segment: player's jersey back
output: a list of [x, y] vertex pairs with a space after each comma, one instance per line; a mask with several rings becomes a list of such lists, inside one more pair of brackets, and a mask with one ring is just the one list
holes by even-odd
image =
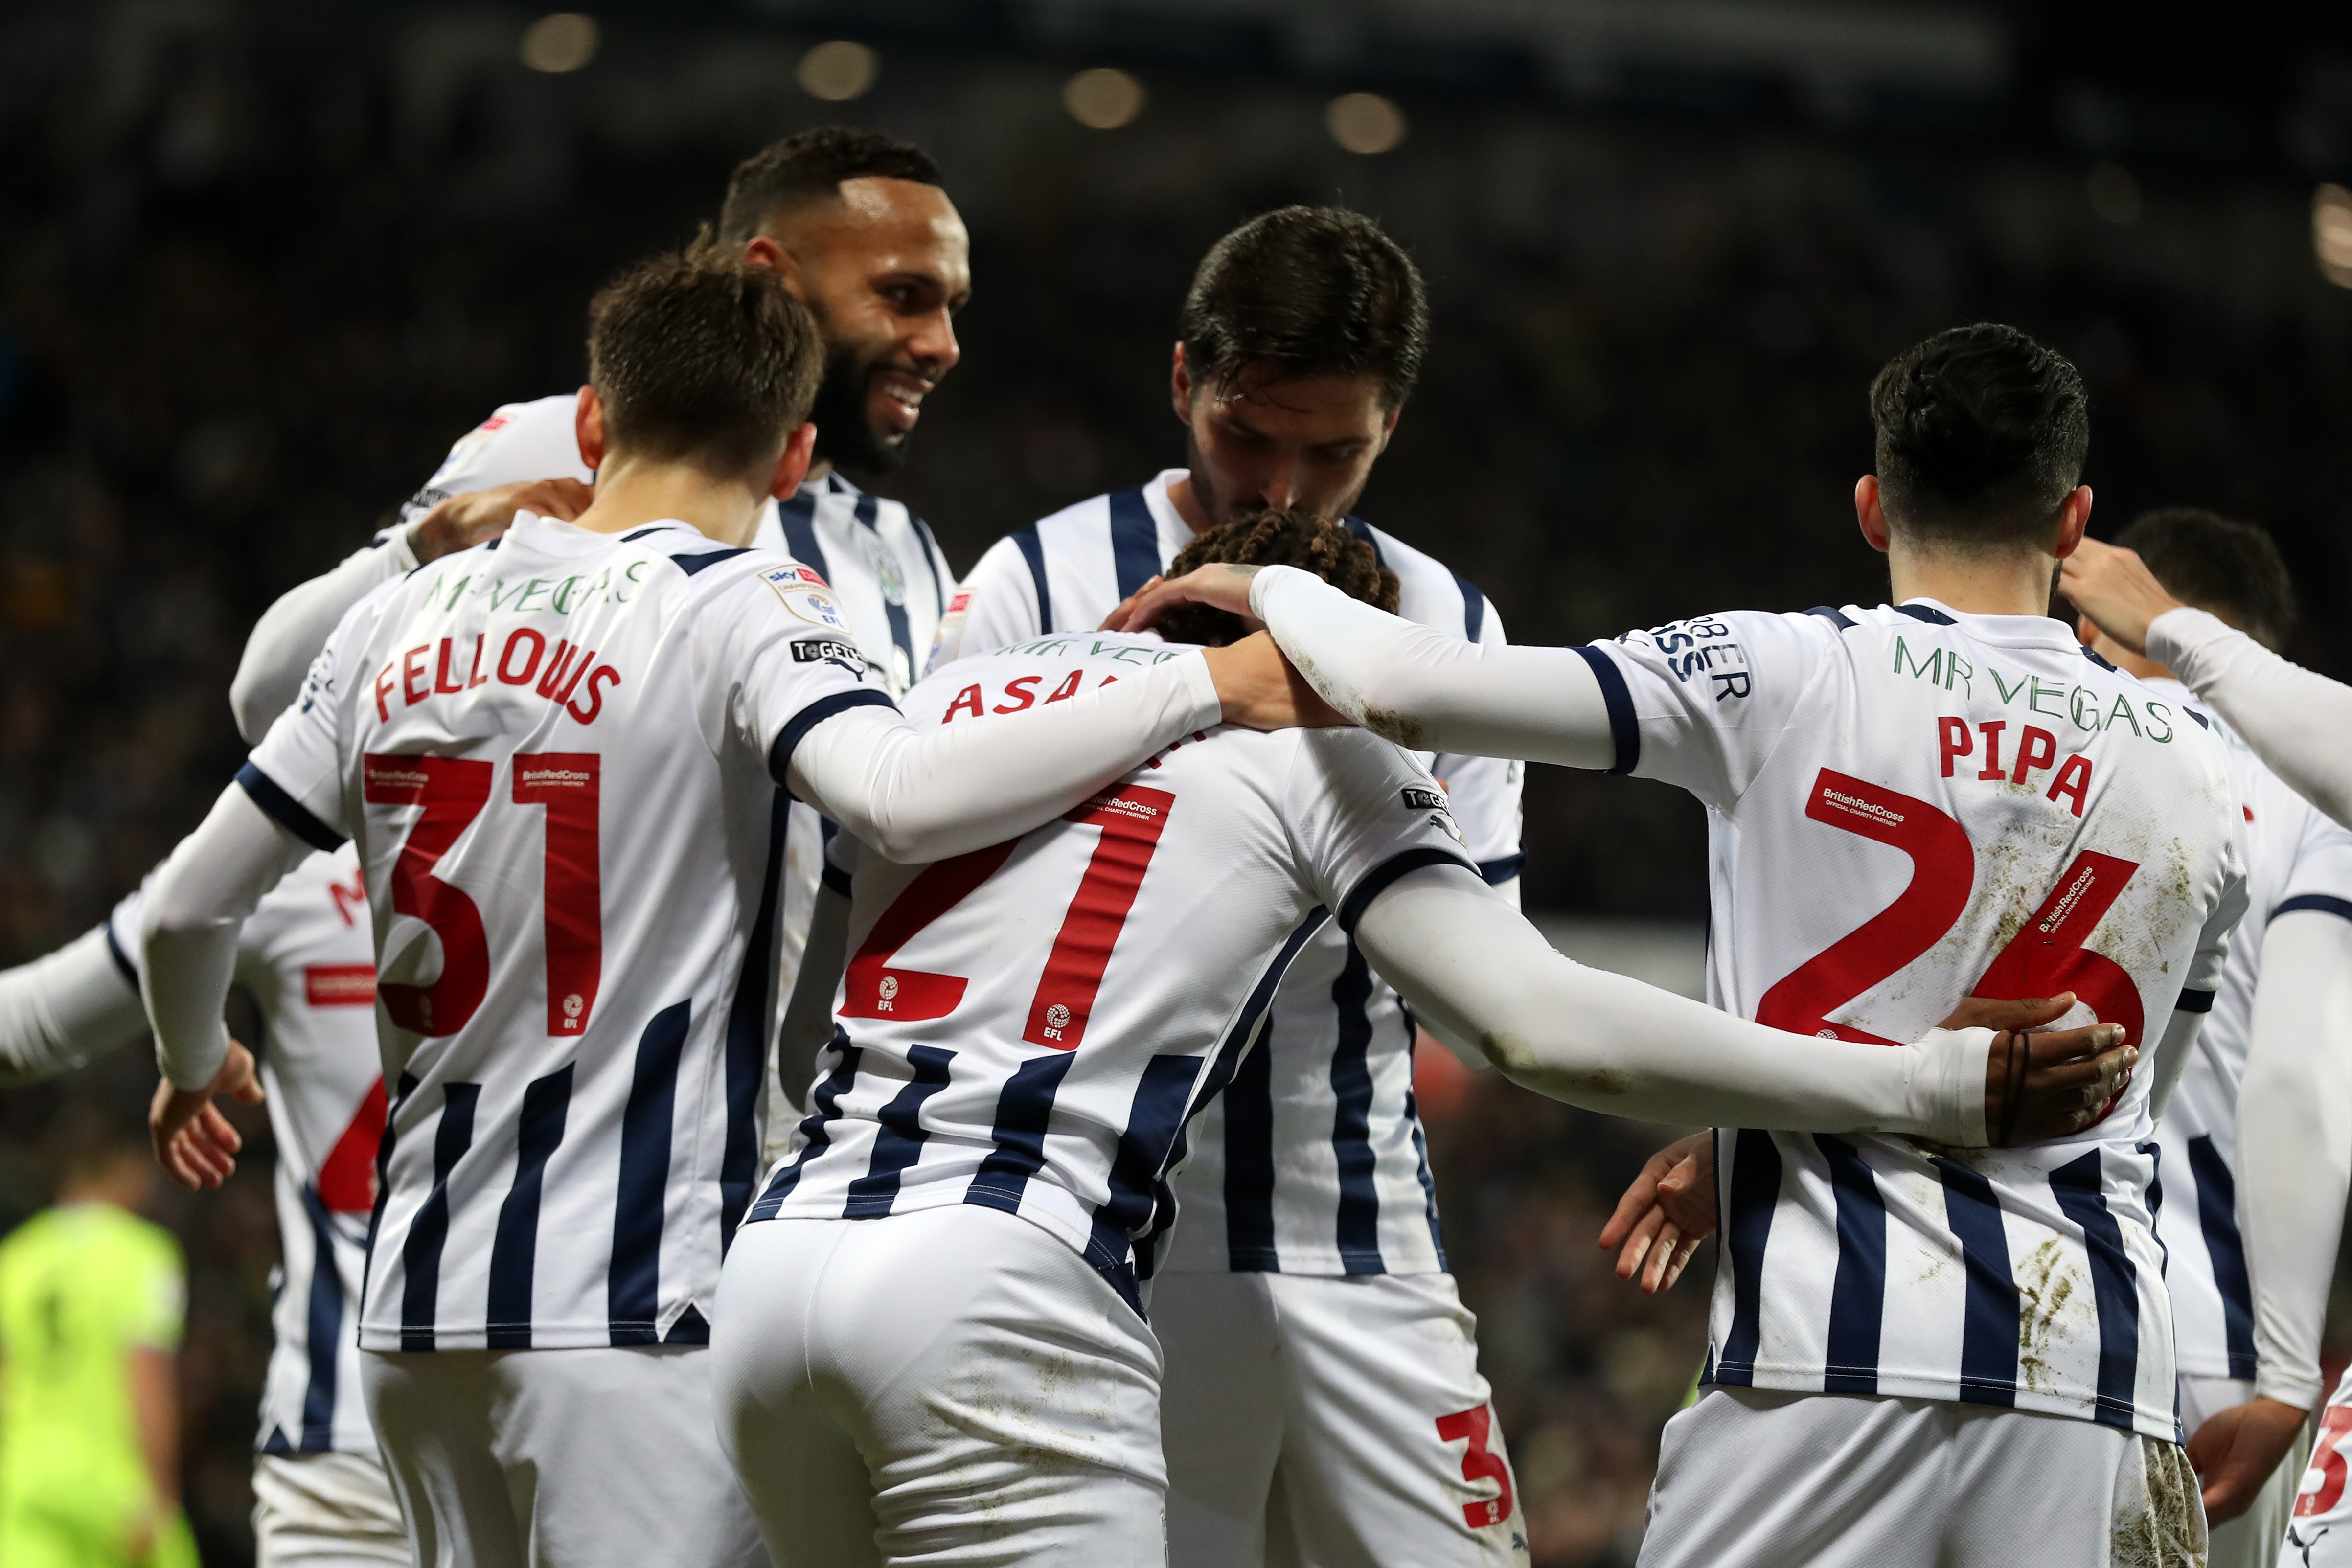
[[366, 871], [392, 1103], [359, 1336], [363, 1349], [517, 1348], [704, 1343], [720, 1254], [756, 1179], [772, 968], [745, 956], [770, 951], [787, 798], [775, 780], [806, 729], [845, 706], [889, 700], [869, 682], [832, 598], [806, 569], [767, 552], [722, 548], [682, 523], [658, 523], [617, 538], [526, 516], [499, 542], [437, 560], [354, 606], [319, 660], [302, 700], [273, 727], [240, 779], [265, 809], [324, 848], [351, 832]]
[[[263, 1030], [257, 1050], [276, 1152], [274, 1182], [282, 1260], [273, 1284], [273, 1343], [261, 1405], [258, 1443], [263, 1453], [349, 1452], [372, 1456], [377, 1449], [360, 1386], [356, 1323], [385, 1105], [375, 1020], [374, 956], [365, 886], [354, 847], [312, 855], [264, 897], [242, 929], [235, 977], [257, 1003]], [[134, 988], [143, 889], [118, 904], [107, 925], [112, 948]]]
[[[1339, 930], [1328, 926], [1309, 941], [1285, 977], [1272, 1006], [1266, 1050], [1245, 1059], [1236, 1082], [1202, 1113], [1177, 1188], [1189, 1218], [1160, 1262], [1165, 1271], [1281, 1271], [1309, 1274], [1422, 1273], [1444, 1270], [1432, 1177], [1412, 1091], [1413, 1024], [1398, 997]], [[931, 667], [1051, 632], [1089, 630], [1193, 539], [1170, 493], [1187, 472], [1172, 468], [1142, 486], [1081, 501], [991, 547], [952, 600]], [[1441, 779], [1465, 847], [1489, 883], [1510, 883], [1521, 872], [1521, 764], [1503, 759], [1423, 754], [1420, 760]], [[1400, 579], [1399, 614], [1475, 643], [1503, 643], [1502, 622], [1479, 590], [1436, 559], [1358, 518], [1346, 523]]]
[[[1285, 966], [1328, 923], [1347, 930], [1378, 890], [1417, 865], [1468, 862], [1429, 775], [1406, 755], [1360, 731], [1259, 733], [1219, 727], [1175, 746], [1063, 819], [1009, 842], [924, 867], [866, 858], [856, 878], [849, 960], [810, 1113], [751, 1218], [869, 1218], [948, 1205], [979, 1204], [1019, 1214], [1061, 1238], [1134, 1301], [1139, 1244], [1172, 1220], [1163, 1184], [1190, 1115], [1225, 1087], [1258, 1037]], [[1091, 634], [1046, 638], [943, 669], [908, 695], [914, 722], [970, 723], [1076, 695], [1179, 653], [1151, 638]]]
[[[2264, 929], [2276, 915], [2305, 909], [2352, 920], [2352, 835], [2279, 780], [2217, 717], [2212, 726], [2229, 747], [2248, 841], [2247, 916], [2231, 946], [2218, 995], [2158, 1133], [2165, 1201], [2158, 1212], [2158, 1234], [2167, 1250], [2179, 1371], [2185, 1375], [2249, 1379], [2256, 1373], [2252, 1294], [2235, 1207], [2238, 1089], [2248, 1060]], [[2193, 699], [2178, 682], [2150, 681], [2149, 686], [2185, 705]]]
[[[1918, 1037], [1967, 997], [2080, 996], [2063, 1026], [2099, 1017], [2152, 1049], [2176, 1010], [2209, 1008], [2244, 894], [2239, 807], [2225, 750], [2203, 715], [2095, 659], [2051, 619], [1969, 615], [1919, 600], [1896, 607], [1720, 615], [1666, 626], [1585, 650], [1616, 720], [1620, 769], [1683, 784], [1709, 807], [1713, 890], [1710, 997], [1727, 1009], [1798, 1032], [1893, 1042]], [[1717, 1385], [1960, 1400], [2079, 1416], [2168, 1438], [2176, 1434], [2170, 1318], [2151, 1212], [2157, 1166], [2147, 1105], [2158, 1065], [2151, 1056], [2102, 1122], [2074, 1137], [2032, 1147], [1964, 1154], [1886, 1136], [1829, 1137], [1726, 1129], [1717, 1135], [1724, 1238], [1706, 1376]]]

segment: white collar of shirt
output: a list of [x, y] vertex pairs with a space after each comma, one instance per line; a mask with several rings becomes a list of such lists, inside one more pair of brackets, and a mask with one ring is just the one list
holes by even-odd
[[2082, 645], [2064, 623], [2048, 616], [2017, 616], [1984, 614], [1959, 611], [1927, 596], [1918, 596], [1905, 601], [1897, 609], [1916, 606], [1933, 610], [1967, 627], [1973, 636], [1983, 642], [2008, 646], [2040, 648], [2054, 651], [2077, 651]]
[[658, 519], [618, 535], [584, 529], [570, 522], [519, 510], [505, 538], [516, 548], [548, 556], [575, 556], [588, 554], [625, 537], [656, 532], [676, 533], [715, 549], [724, 547], [688, 523], [677, 519]]
[[1178, 509], [1170, 493], [1172, 486], [1189, 477], [1189, 469], [1171, 468], [1160, 472], [1142, 487], [1142, 494], [1148, 507], [1160, 528], [1173, 535], [1180, 549], [1195, 537], [1194, 532]]

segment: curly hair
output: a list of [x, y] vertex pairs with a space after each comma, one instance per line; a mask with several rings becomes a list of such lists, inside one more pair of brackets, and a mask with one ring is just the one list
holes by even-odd
[[[1211, 563], [1293, 566], [1317, 574], [1352, 597], [1393, 614], [1399, 602], [1400, 585], [1396, 574], [1382, 564], [1374, 547], [1342, 525], [1302, 510], [1272, 509], [1241, 517], [1200, 534], [1175, 557], [1165, 574], [1172, 579]], [[1209, 646], [1226, 646], [1247, 633], [1239, 616], [1204, 605], [1186, 603], [1166, 612], [1157, 628], [1167, 641]]]

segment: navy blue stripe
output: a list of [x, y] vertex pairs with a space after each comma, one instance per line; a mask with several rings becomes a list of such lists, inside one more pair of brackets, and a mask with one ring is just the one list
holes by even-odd
[[1404, 1104], [1404, 1112], [1416, 1157], [1416, 1176], [1424, 1195], [1425, 1218], [1438, 1270], [1444, 1271], [1449, 1268], [1443, 1240], [1442, 1228], [1423, 1126], [1418, 1113], [1417, 1096], [1408, 1088]]
[[689, 578], [704, 570], [749, 552], [748, 547], [737, 547], [715, 551], [673, 555], [668, 558]]
[[[2352, 921], [2352, 901], [2324, 894], [2303, 894], [2285, 900], [2272, 911], [2270, 918], [2274, 920], [2281, 915], [2293, 912], [2310, 911], [2330, 914]], [[111, 942], [111, 929], [110, 922], [109, 930]]]
[[1725, 1252], [1733, 1274], [1734, 1312], [1714, 1381], [1728, 1385], [1752, 1385], [1760, 1341], [1761, 1283], [1765, 1255], [1780, 1187], [1782, 1162], [1769, 1133], [1743, 1128], [1738, 1132], [1727, 1182], [1727, 1216], [1724, 1229]]
[[1122, 601], [1139, 591], [1145, 582], [1160, 571], [1163, 563], [1160, 553], [1157, 525], [1140, 487], [1112, 493], [1108, 498], [1110, 538], [1118, 594]]
[[1305, 946], [1328, 919], [1328, 911], [1320, 905], [1311, 910], [1268, 966], [1229, 1029], [1197, 1103], [1223, 1095], [1225, 1170], [1223, 1193], [1226, 1217], [1229, 1267], [1237, 1271], [1280, 1271], [1273, 1216], [1274, 1166], [1270, 1067], [1273, 1042], [1270, 1020], [1263, 1041], [1255, 1039], [1284, 975]]
[[397, 1081], [388, 1109], [384, 1129], [380, 1140], [375, 1169], [376, 1186], [366, 1236], [367, 1256], [363, 1264], [362, 1300], [366, 1300], [366, 1286], [372, 1275], [375, 1243], [389, 1198], [389, 1170], [394, 1152], [397, 1118], [419, 1083], [415, 1076], [404, 1071]]
[[1938, 625], [1949, 625], [1956, 624], [1952, 616], [1927, 605], [1905, 604], [1895, 607], [1897, 612], [1923, 622]]
[[645, 537], [664, 530], [666, 526], [657, 524], [635, 530], [623, 536], [620, 542], [634, 542]]
[[[893, 603], [887, 592], [881, 594], [886, 617], [893, 643], [904, 656], [907, 677], [910, 682], [920, 677], [922, 671], [918, 667], [908, 616], [903, 602], [904, 586], [902, 582], [901, 601]], [[877, 522], [879, 503], [875, 497], [860, 495], [854, 505], [854, 515], [856, 521], [876, 536], [877, 549], [895, 555], [887, 542], [881, 540]]]
[[1481, 591], [1466, 578], [1448, 569], [1463, 598], [1464, 609], [1464, 633], [1465, 641], [1475, 644], [1481, 641], [1486, 604], [1486, 598]]
[[1108, 1176], [1107, 1202], [1096, 1209], [1087, 1255], [1098, 1270], [1133, 1269], [1134, 1240], [1148, 1234], [1160, 1210], [1162, 1180], [1180, 1136], [1203, 1061], [1199, 1057], [1156, 1054], [1144, 1064]]
[[1640, 734], [1630, 693], [1622, 674], [1609, 655], [1593, 646], [1578, 646], [1573, 650], [1586, 660], [1601, 688], [1610, 723], [1615, 755], [1610, 774], [1630, 774], [1639, 763]]
[[2139, 1332], [2136, 1270], [2124, 1248], [2120, 1227], [2109, 1208], [2104, 1191], [2100, 1153], [2096, 1148], [2051, 1173], [2049, 1182], [2061, 1210], [2084, 1230], [2097, 1312], [2100, 1343], [2095, 1421], [2128, 1429], [2135, 1424]]
[[688, 1302], [662, 1340], [664, 1345], [689, 1345], [707, 1346], [710, 1342], [709, 1325], [694, 1304]]
[[965, 1202], [1017, 1214], [1026, 1183], [1045, 1164], [1044, 1144], [1058, 1087], [1076, 1059], [1076, 1051], [1057, 1051], [1025, 1061], [1007, 1081], [998, 1098], [992, 1134], [994, 1146], [977, 1169], [966, 1193]]
[[500, 1207], [489, 1264], [487, 1297], [486, 1347], [491, 1349], [530, 1349], [536, 1252], [545, 1166], [562, 1141], [575, 1068], [569, 1062], [563, 1068], [527, 1083], [519, 1114], [517, 1159], [515, 1179]]
[[830, 583], [831, 578], [828, 561], [814, 526], [817, 497], [814, 491], [804, 487], [791, 498], [779, 503], [778, 515], [791, 555], [798, 561], [814, 570]]
[[2183, 710], [2203, 728], [2209, 729], [2212, 727], [2210, 718], [2200, 711], [2184, 706]]
[[314, 849], [331, 852], [341, 847], [347, 838], [310, 811], [249, 760], [239, 768], [235, 780], [266, 813]]
[[1841, 631], [1853, 628], [1856, 623], [1836, 608], [1829, 605], [1822, 605], [1809, 608], [1804, 613], [1826, 619]]
[[2242, 1236], [2234, 1215], [2234, 1178], [2210, 1135], [2199, 1135], [2188, 1141], [2187, 1150], [2197, 1194], [2200, 1224], [2222, 1304], [2231, 1378], [2252, 1378], [2256, 1374], [2250, 1277]]
[[666, 1220], [677, 1082], [691, 1017], [691, 1000], [682, 1000], [656, 1013], [645, 1027], [636, 1050], [632, 1085], [622, 1124], [608, 1283], [608, 1333], [614, 1347], [657, 1343], [660, 1252]]
[[840, 1053], [835, 1071], [814, 1091], [810, 1113], [796, 1130], [804, 1142], [800, 1153], [790, 1165], [780, 1168], [747, 1216], [745, 1223], [772, 1219], [796, 1186], [810, 1161], [831, 1145], [829, 1124], [839, 1117], [838, 1100], [854, 1084], [862, 1053], [837, 1025], [830, 1046]]
[[345, 1294], [334, 1253], [338, 1238], [314, 1183], [305, 1182], [299, 1192], [312, 1233], [314, 1251], [305, 1326], [308, 1375], [303, 1402], [299, 1452], [323, 1452], [331, 1450]]
[[772, 798], [768, 847], [760, 899], [727, 1019], [724, 1044], [726, 1123], [719, 1178], [721, 1256], [727, 1252], [758, 1181], [761, 1135], [761, 1113], [772, 1017], [770, 983], [777, 969], [776, 925], [782, 893], [781, 879], [791, 824], [791, 798], [780, 788]]
[[788, 788], [787, 776], [793, 754], [808, 733], [824, 721], [856, 707], [876, 706], [896, 709], [896, 705], [885, 691], [868, 686], [833, 693], [819, 698], [800, 710], [780, 732], [769, 751], [769, 775], [777, 785]]
[[2214, 1004], [2216, 993], [2210, 990], [2195, 990], [2184, 988], [2178, 995], [2175, 1006], [2176, 1011], [2201, 1014], [2210, 1012]]
[[1813, 1140], [1827, 1163], [1835, 1197], [1839, 1247], [1827, 1333], [1823, 1393], [1876, 1395], [1886, 1272], [1885, 1206], [1871, 1168], [1851, 1144], [1831, 1135], [1817, 1134]]
[[2014, 1281], [2001, 1214], [1989, 1179], [1974, 1168], [1941, 1157], [1932, 1160], [1944, 1183], [1948, 1224], [1961, 1246], [1966, 1279], [1959, 1401], [2011, 1407], [2015, 1403], [2021, 1300]]
[[434, 1349], [439, 1269], [449, 1223], [447, 1185], [453, 1169], [469, 1147], [480, 1085], [455, 1082], [445, 1085], [445, 1106], [436, 1126], [433, 1155], [434, 1180], [430, 1192], [411, 1222], [403, 1248], [404, 1269], [401, 1348], [404, 1352], [427, 1352]]
[[1523, 852], [1480, 863], [1476, 868], [1484, 880], [1490, 885], [1498, 885], [1519, 877], [1524, 872], [1527, 857]]
[[909, 512], [908, 519], [922, 539], [924, 559], [934, 587], [935, 616], [943, 617], [946, 612], [946, 600], [943, 577], [940, 568], [941, 555], [935, 538], [924, 519]]
[[2098, 667], [2112, 673], [2121, 673], [2114, 664], [2089, 646], [2084, 644], [2081, 649], [2084, 656]]
[[1034, 527], [1015, 533], [1012, 538], [1025, 559], [1034, 582], [1038, 613], [1038, 627], [1040, 633], [1050, 633], [1054, 631], [1052, 606], [1045, 554], [1037, 529]]
[[1367, 1007], [1373, 988], [1370, 971], [1362, 952], [1350, 940], [1347, 958], [1330, 990], [1337, 1019], [1337, 1038], [1328, 1078], [1335, 1100], [1332, 1142], [1339, 1188], [1335, 1233], [1336, 1247], [1347, 1274], [1386, 1273], [1380, 1246], [1380, 1204], [1375, 1176], [1377, 1162], [1369, 1134], [1374, 1081], [1367, 1060], [1373, 1031]]
[[908, 1082], [877, 1114], [877, 1129], [866, 1173], [847, 1184], [843, 1218], [856, 1219], [878, 1218], [889, 1215], [900, 1186], [903, 1171], [916, 1163], [928, 1135], [919, 1118], [925, 1102], [948, 1085], [953, 1052], [939, 1047], [915, 1045], [906, 1051], [913, 1073]]
[[135, 993], [140, 990], [141, 984], [139, 975], [116, 936], [110, 915], [102, 926], [109, 955], [125, 980]]
[[823, 887], [845, 898], [852, 896], [854, 883], [851, 873], [827, 861], [820, 868], [820, 881]]
[[1454, 865], [1477, 874], [1478, 867], [1459, 853], [1430, 845], [1401, 852], [1367, 872], [1357, 883], [1341, 904], [1336, 919], [1342, 931], [1351, 932], [1372, 899], [1400, 878], [1415, 870], [1433, 865]]
[[1344, 526], [1354, 538], [1370, 546], [1380, 565], [1385, 568], [1387, 564], [1379, 537], [1373, 528], [1362, 519], [1350, 516], [1343, 519]]

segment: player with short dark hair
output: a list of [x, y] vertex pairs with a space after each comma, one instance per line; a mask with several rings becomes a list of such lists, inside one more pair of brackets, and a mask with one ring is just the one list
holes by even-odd
[[809, 465], [818, 332], [776, 271], [702, 251], [646, 262], [596, 297], [576, 439], [600, 471], [593, 504], [572, 523], [525, 514], [499, 538], [383, 586], [343, 617], [305, 688], [151, 889], [142, 970], [166, 1078], [153, 1124], [178, 1155], [222, 1169], [229, 1156], [202, 1118], [228, 1047], [219, 1019], [241, 918], [308, 852], [357, 841], [374, 929], [382, 1056], [393, 1092], [358, 1333], [368, 1402], [420, 1563], [751, 1564], [762, 1560], [756, 1529], [716, 1447], [705, 1352], [721, 1259], [758, 1179], [772, 969], [789, 798], [805, 800], [884, 853], [922, 860], [962, 852], [1046, 821], [1177, 737], [1229, 718], [1287, 717], [1288, 682], [1266, 644], [1210, 652], [986, 729], [914, 729], [870, 676], [829, 589], [803, 564], [751, 546], [765, 497], [793, 495]]
[[[1304, 572], [1214, 567], [1143, 596], [1139, 621], [1163, 601], [1193, 599], [1262, 620], [1323, 696], [1349, 716], [1417, 743], [1665, 779], [1708, 806], [1713, 873], [1709, 998], [1725, 1009], [1803, 1034], [1893, 1040], [1967, 998], [2036, 998], [2126, 1028], [2156, 1059], [2089, 1130], [1979, 1158], [1901, 1138], [1801, 1136], [1726, 1126], [1668, 1152], [1712, 1173], [1724, 1230], [1701, 1397], [1667, 1427], [1642, 1558], [1644, 1568], [1860, 1568], [2108, 1564], [2119, 1542], [2147, 1563], [2201, 1563], [2206, 1526], [2180, 1439], [2152, 1130], [2212, 1003], [2248, 894], [2241, 805], [2225, 746], [2196, 706], [2113, 668], [2046, 615], [2051, 581], [2088, 519], [2079, 379], [2059, 356], [2012, 328], [1981, 325], [1938, 334], [1892, 361], [1870, 398], [1882, 467], [1854, 489], [1860, 531], [1889, 558], [1893, 603], [1702, 616], [1577, 649], [1476, 648], [1345, 600]], [[1643, 1218], [1636, 1239], [1681, 1249]]]
[[[1525, 1563], [1526, 1535], [1502, 1435], [1476, 1364], [1474, 1324], [1448, 1272], [1412, 1082], [1413, 1023], [1396, 993], [1336, 925], [1318, 931], [1286, 976], [1272, 1009], [1271, 1044], [1204, 1114], [1176, 1189], [1186, 1217], [1162, 1270], [1154, 1318], [1171, 1365], [1164, 1410], [1171, 1480], [1170, 1551], [1175, 1568], [1222, 1568], [1289, 1552], [1328, 1564], [1384, 1561]], [[955, 595], [931, 667], [1048, 633], [1090, 630], [1194, 544], [1274, 507], [1341, 518], [1359, 499], [1418, 376], [1428, 336], [1425, 289], [1411, 256], [1370, 218], [1338, 208], [1291, 206], [1257, 215], [1218, 241], [1200, 263], [1180, 315], [1170, 394], [1186, 437], [1186, 461], [1139, 486], [1083, 501], [992, 546]], [[1521, 862], [1519, 764], [1423, 752], [1480, 873], [1515, 901]], [[1397, 613], [1446, 634], [1494, 648], [1506, 641], [1500, 616], [1476, 586], [1397, 537], [1348, 516], [1344, 526], [1398, 580]]]

